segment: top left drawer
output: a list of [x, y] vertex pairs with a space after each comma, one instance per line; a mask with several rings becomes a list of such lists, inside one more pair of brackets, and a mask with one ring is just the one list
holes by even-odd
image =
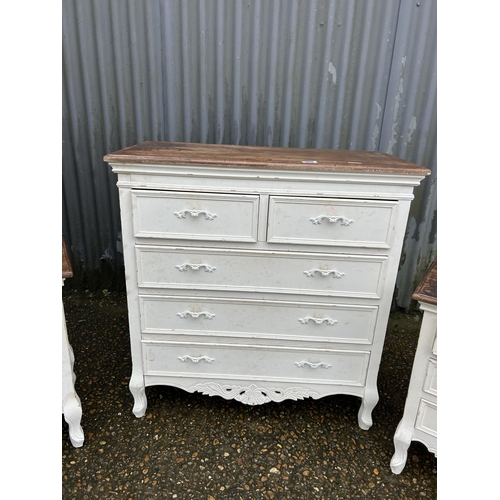
[[250, 242], [257, 242], [259, 201], [259, 195], [232, 195], [144, 190], [132, 190], [133, 222], [135, 237], [150, 238], [193, 240]]

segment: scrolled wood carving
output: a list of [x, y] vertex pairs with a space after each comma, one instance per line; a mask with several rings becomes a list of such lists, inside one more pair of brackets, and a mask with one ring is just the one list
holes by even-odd
[[339, 220], [341, 221], [341, 225], [346, 226], [348, 226], [354, 222], [354, 221], [342, 216], [333, 216], [321, 215], [319, 216], [314, 218], [310, 218], [311, 222], [316, 225], [321, 224], [322, 220], [325, 218], [330, 222], [336, 222]]
[[197, 217], [201, 214], [205, 214], [205, 219], [208, 220], [214, 220], [217, 216], [217, 214], [213, 214], [205, 210], [183, 210], [178, 212], [174, 212], [174, 215], [179, 218], [186, 218], [186, 213], [188, 213], [193, 217]]
[[267, 403], [272, 401], [279, 402], [289, 399], [296, 400], [301, 400], [307, 397], [318, 397], [317, 393], [301, 387], [292, 387], [284, 389], [273, 387], [264, 387], [253, 384], [248, 386], [226, 385], [222, 385], [212, 382], [195, 384], [186, 390], [190, 392], [200, 392], [205, 395], [214, 396], [220, 396], [226, 399], [234, 399], [242, 403], [253, 406]]

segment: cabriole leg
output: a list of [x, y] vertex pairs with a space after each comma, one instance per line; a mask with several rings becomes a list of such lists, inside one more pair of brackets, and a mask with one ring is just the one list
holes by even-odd
[[391, 469], [394, 474], [400, 474], [405, 466], [407, 459], [407, 452], [411, 442], [412, 438], [412, 431], [406, 428], [400, 423], [395, 433], [394, 440], [395, 452], [392, 458], [390, 463]]
[[364, 396], [363, 396], [361, 405], [358, 414], [358, 424], [362, 429], [367, 430], [371, 427], [373, 423], [372, 416], [372, 412], [379, 400], [378, 392], [376, 388], [372, 388], [366, 387]]
[[130, 380], [129, 387], [134, 399], [133, 414], [138, 418], [142, 417], [145, 413], [147, 408], [147, 400], [145, 392], [144, 378], [143, 378], [142, 374], [137, 374], [133, 372], [132, 376]]
[[62, 304], [62, 402], [62, 410], [65, 420], [69, 427], [69, 437], [74, 447], [82, 447], [84, 440], [84, 434], [81, 426], [82, 410], [81, 402], [75, 390], [75, 386], [76, 376], [73, 370], [75, 359], [73, 351], [68, 339], [64, 310], [64, 305]]
[[80, 423], [81, 423], [82, 413], [81, 401], [76, 393], [74, 394], [69, 394], [63, 403], [64, 418], [68, 425], [70, 441], [74, 447], [82, 447], [84, 440], [84, 433]]

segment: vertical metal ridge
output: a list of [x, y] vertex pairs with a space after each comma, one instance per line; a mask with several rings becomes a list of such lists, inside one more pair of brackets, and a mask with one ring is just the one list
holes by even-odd
[[340, 44], [337, 39], [336, 45], [339, 47], [335, 63], [333, 65], [333, 70], [332, 77], [336, 74], [334, 88], [335, 92], [334, 107], [334, 115], [330, 147], [335, 148], [349, 149], [346, 145], [345, 136], [342, 132], [344, 121], [344, 106], [348, 105], [349, 94], [346, 88], [349, 75], [349, 54], [352, 41], [352, 24], [354, 21], [353, 9], [356, 2], [349, 2], [345, 13], [341, 10], [338, 2], [337, 7], [339, 11], [339, 19], [340, 25], [346, 33], [343, 38], [344, 43]]
[[273, 3], [273, 8], [268, 17], [272, 20], [269, 24], [268, 36], [267, 39], [270, 46], [270, 50], [266, 50], [266, 54], [269, 58], [266, 68], [267, 72], [265, 95], [267, 95], [267, 104], [264, 136], [265, 138], [263, 144], [269, 146], [276, 145], [275, 140], [275, 129], [277, 128], [276, 119], [279, 97], [279, 82], [277, 77], [278, 65], [278, 38], [277, 34], [279, 25], [279, 15], [281, 2], [278, 0]]
[[215, 104], [216, 110], [216, 143], [220, 144], [223, 142], [224, 134], [224, 79], [223, 73], [224, 69], [223, 63], [224, 59], [224, 50], [223, 46], [224, 40], [223, 34], [224, 30], [224, 0], [215, 0], [217, 13], [216, 22], [216, 44], [215, 48], [216, 70], [215, 80], [216, 88], [216, 100]]
[[295, 63], [296, 37], [298, 17], [298, 4], [297, 0], [292, 0], [292, 7], [287, 20], [289, 28], [287, 35], [289, 39], [288, 52], [288, 56], [285, 61], [284, 99], [282, 121], [283, 125], [280, 143], [281, 146], [291, 146], [295, 145], [291, 138], [291, 124], [294, 117], [293, 100], [295, 73]]
[[[191, 46], [190, 41], [190, 35], [188, 21], [188, 15], [187, 11], [188, 7], [188, 2], [180, 2], [180, 9], [181, 48], [182, 54], [181, 60], [182, 74], [182, 82], [192, 82], [192, 76], [190, 70], [190, 50]], [[190, 143], [193, 139], [192, 136], [191, 109], [191, 94], [185, 86], [183, 86], [182, 91], [183, 113], [183, 140]]]
[[322, 66], [320, 71], [319, 97], [315, 108], [317, 119], [316, 138], [314, 147], [319, 148], [327, 147], [327, 143], [325, 133], [327, 116], [328, 116], [327, 110], [332, 104], [331, 96], [327, 94], [329, 86], [332, 85], [329, 71], [329, 67], [331, 63], [332, 55], [332, 43], [334, 24], [336, 20], [334, 2], [329, 2], [326, 18], [321, 21], [323, 29], [326, 29], [326, 32], [323, 45], [324, 49], [321, 60]]
[[[311, 23], [311, 17], [314, 11], [314, 0], [311, 0], [310, 8], [305, 13], [303, 4], [299, 2], [299, 9], [297, 29], [297, 39], [296, 43], [297, 51], [294, 58], [294, 65], [295, 69], [294, 74], [295, 79], [294, 86], [296, 89], [294, 103], [296, 110], [295, 118], [291, 126], [291, 134], [295, 139], [293, 143], [295, 147], [305, 147], [307, 140], [307, 128], [305, 125], [308, 119], [309, 92], [311, 61], [311, 54], [312, 50], [310, 45]], [[303, 54], [302, 64], [300, 64], [298, 54]]]
[[199, 142], [208, 143], [209, 117], [208, 119], [209, 108], [209, 104], [206, 93], [208, 84], [207, 71], [207, 42], [208, 38], [207, 31], [207, 25], [205, 7], [205, 2], [200, 2], [199, 9], [199, 38], [199, 81], [198, 90], [199, 99], [200, 133]]
[[[254, 0], [253, 5], [253, 10], [254, 14], [251, 18], [251, 46], [249, 66], [249, 86], [248, 97], [249, 113], [248, 128], [246, 138], [246, 145], [256, 145], [259, 125], [259, 116], [261, 113], [261, 104], [260, 99], [262, 95], [260, 91], [260, 83], [262, 80], [259, 63], [261, 54], [261, 39], [264, 39], [261, 33], [261, 0]], [[266, 66], [263, 66], [262, 74], [265, 74]]]
[[234, 9], [232, 30], [228, 31], [228, 35], [232, 37], [232, 49], [231, 54], [232, 64], [227, 66], [229, 72], [229, 66], [232, 70], [232, 87], [230, 93], [230, 101], [232, 102], [231, 119], [230, 125], [231, 129], [230, 140], [231, 144], [240, 144], [241, 137], [239, 128], [241, 113], [241, 74], [242, 56], [241, 37], [237, 34], [242, 32], [242, 0], [233, 0]]

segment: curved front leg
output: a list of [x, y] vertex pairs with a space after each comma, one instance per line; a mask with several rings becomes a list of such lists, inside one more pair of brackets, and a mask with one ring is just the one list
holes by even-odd
[[76, 393], [68, 394], [63, 403], [63, 412], [64, 418], [68, 425], [69, 436], [71, 442], [74, 447], [82, 447], [84, 440], [84, 433], [81, 425], [82, 411], [81, 402]]
[[74, 447], [82, 447], [84, 440], [84, 434], [81, 426], [82, 410], [81, 402], [75, 390], [75, 386], [76, 376], [73, 369], [75, 360], [74, 353], [68, 339], [64, 310], [64, 305], [62, 305], [62, 393], [62, 410], [65, 420], [69, 427], [69, 437]]
[[406, 465], [408, 448], [409, 448], [412, 438], [413, 434], [412, 430], [407, 428], [401, 421], [398, 426], [395, 434], [393, 439], [395, 448], [395, 452], [390, 462], [391, 469], [394, 474], [400, 474], [405, 466]]
[[364, 396], [363, 396], [361, 405], [358, 414], [358, 424], [362, 429], [367, 430], [371, 427], [373, 423], [372, 416], [372, 412], [379, 400], [378, 392], [376, 388], [372, 388], [366, 387]]
[[146, 396], [145, 389], [144, 379], [141, 373], [136, 373], [133, 371], [129, 384], [129, 388], [132, 395], [134, 399], [133, 414], [138, 418], [142, 417], [145, 413], [147, 408], [147, 400]]

